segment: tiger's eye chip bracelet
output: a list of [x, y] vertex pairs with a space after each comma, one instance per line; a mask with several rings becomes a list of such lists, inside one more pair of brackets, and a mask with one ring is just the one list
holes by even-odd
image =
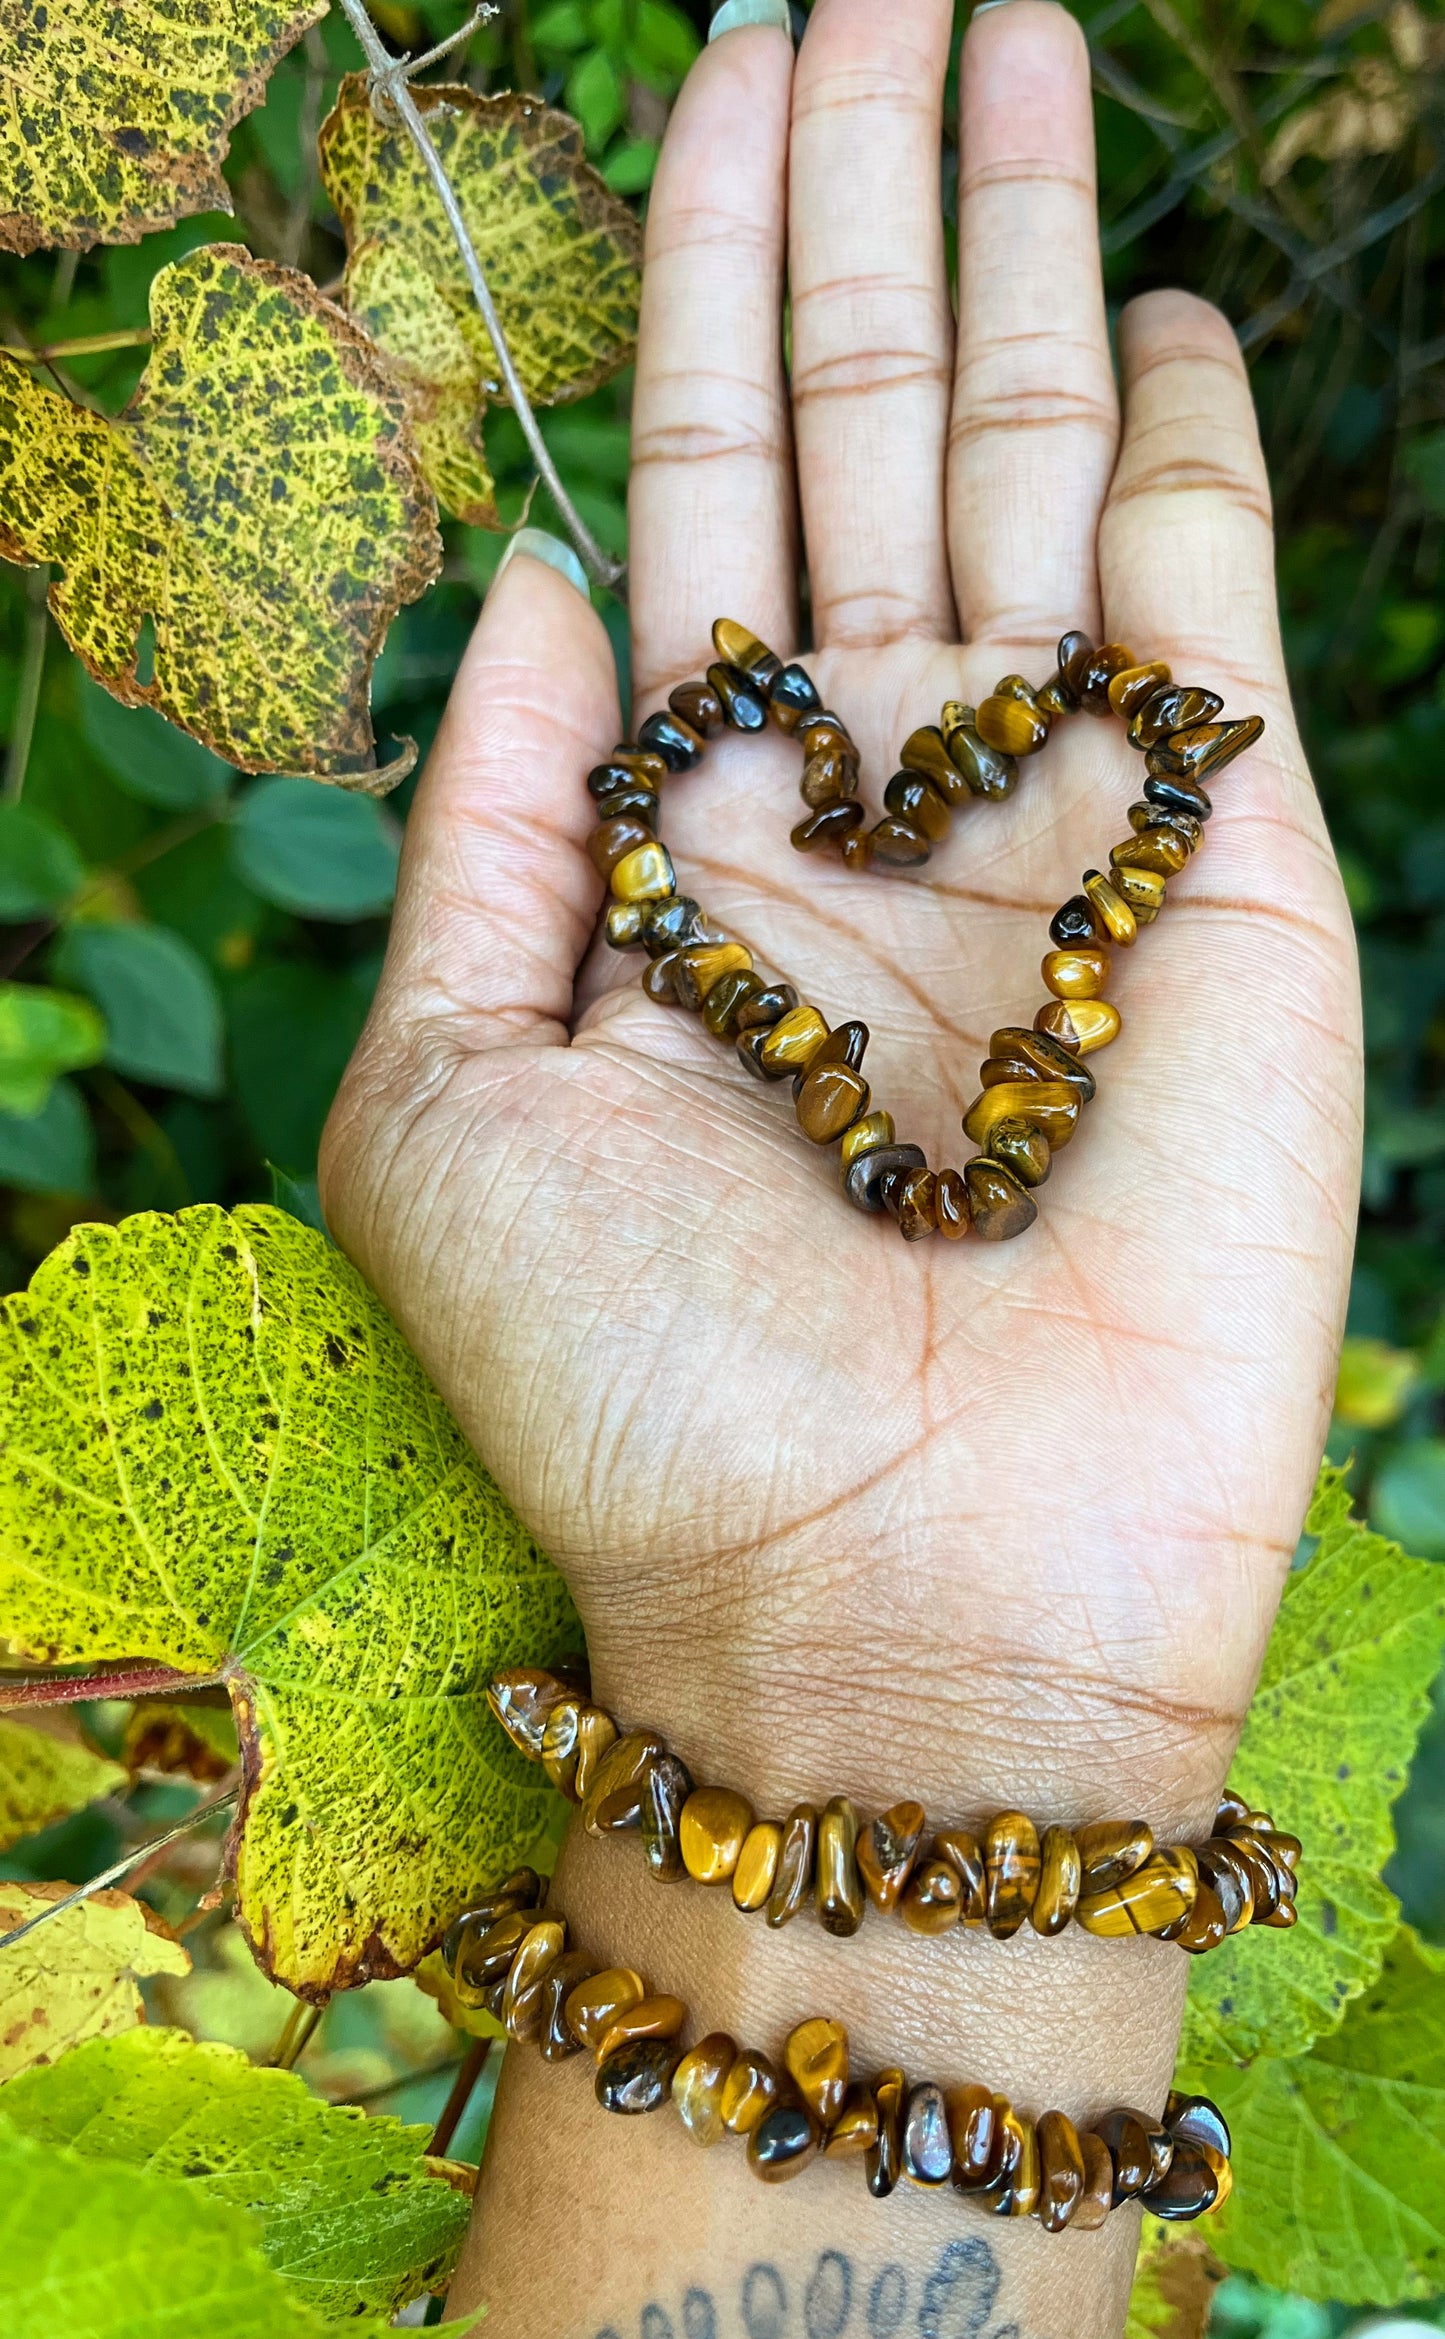
[[[644, 988], [653, 999], [690, 1008], [763, 1081], [792, 1080], [798, 1126], [817, 1145], [839, 1144], [841, 1190], [860, 1211], [891, 1213], [906, 1240], [976, 1233], [993, 1241], [1021, 1234], [1038, 1216], [1033, 1191], [1048, 1177], [1054, 1152], [1069, 1142], [1096, 1083], [1083, 1059], [1117, 1036], [1121, 1016], [1106, 996], [1113, 950], [1131, 947], [1164, 906], [1168, 882], [1199, 848], [1213, 805], [1203, 786], [1263, 733], [1259, 715], [1220, 721], [1223, 701], [1211, 690], [1175, 683], [1167, 665], [1071, 631], [1059, 641], [1056, 672], [1038, 689], [1010, 674], [974, 709], [954, 701], [904, 741], [880, 819], [866, 829], [857, 746], [799, 663], [786, 664], [742, 625], [722, 618], [712, 626], [716, 658], [703, 679], [685, 683], [586, 779], [599, 815], [588, 849], [611, 894], [605, 929], [612, 947], [648, 952]], [[874, 1107], [862, 1066], [870, 1031], [855, 1018], [834, 1027], [788, 983], [764, 978], [748, 949], [709, 921], [695, 900], [680, 894], [658, 824], [662, 786], [700, 763], [707, 739], [727, 728], [756, 735], [771, 726], [795, 738], [804, 756], [801, 789], [807, 811], [790, 836], [799, 852], [836, 849], [848, 868], [907, 868], [926, 863], [963, 805], [1008, 797], [1018, 782], [1018, 760], [1041, 749], [1061, 714], [1119, 714], [1146, 764], [1142, 797], [1128, 808], [1131, 832], [1053, 916], [1041, 974], [1050, 995], [1031, 1025], [996, 1030], [962, 1129], [981, 1150], [961, 1168], [930, 1169], [920, 1147], [897, 1139], [892, 1115]]]

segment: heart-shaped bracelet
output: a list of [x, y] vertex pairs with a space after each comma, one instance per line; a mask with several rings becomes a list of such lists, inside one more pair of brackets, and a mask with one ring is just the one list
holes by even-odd
[[[690, 1008], [765, 1081], [792, 1077], [798, 1125], [815, 1144], [841, 1143], [841, 1189], [859, 1210], [891, 1213], [910, 1242], [931, 1234], [1009, 1239], [1038, 1216], [1033, 1196], [1096, 1089], [1084, 1058], [1118, 1035], [1120, 1013], [1104, 996], [1112, 947], [1130, 947], [1163, 906], [1169, 880], [1199, 847], [1212, 804], [1202, 785], [1263, 733], [1261, 716], [1219, 721], [1223, 701], [1211, 690], [1175, 683], [1164, 661], [1138, 662], [1131, 650], [1071, 631], [1059, 641], [1057, 671], [1040, 689], [1011, 674], [975, 710], [950, 700], [936, 725], [912, 731], [885, 791], [885, 813], [869, 830], [856, 792], [861, 758], [841, 718], [827, 710], [803, 666], [785, 662], [740, 624], [719, 618], [707, 678], [682, 684], [586, 781], [600, 815], [588, 849], [612, 893], [605, 928], [612, 947], [648, 951], [644, 987], [653, 999]], [[931, 1170], [919, 1146], [898, 1142], [891, 1114], [874, 1108], [861, 1068], [870, 1033], [856, 1018], [834, 1028], [787, 983], [766, 981], [746, 948], [708, 921], [696, 901], [678, 894], [671, 859], [658, 834], [661, 784], [701, 762], [706, 739], [726, 727], [755, 734], [772, 725], [797, 739], [805, 758], [800, 788], [809, 811], [790, 836], [800, 852], [836, 847], [849, 868], [920, 866], [949, 831], [953, 812], [974, 799], [1003, 799], [1017, 786], [1017, 758], [1039, 751], [1062, 713], [1120, 714], [1147, 767], [1142, 799], [1129, 807], [1131, 833], [1053, 916], [1041, 973], [1051, 996], [1029, 1026], [996, 1030], [962, 1128], [982, 1150], [961, 1169]]]

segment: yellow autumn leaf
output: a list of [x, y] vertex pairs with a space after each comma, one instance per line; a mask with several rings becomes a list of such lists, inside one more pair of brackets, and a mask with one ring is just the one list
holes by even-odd
[[440, 1951], [433, 1951], [414, 1970], [413, 1979], [420, 1990], [435, 2002], [441, 2014], [452, 2027], [474, 2037], [505, 2040], [506, 2032], [500, 2020], [481, 2007], [466, 2007], [458, 1996], [453, 1979]]
[[1191, 2227], [1180, 2229], [1145, 2215], [1124, 2339], [1204, 2339], [1213, 2295], [1226, 2270], [1212, 2252], [1205, 2234]]
[[75, 1739], [65, 1739], [0, 1716], [0, 1850], [68, 1816], [101, 1797], [127, 1787], [125, 1768], [100, 1756]]
[[[240, 769], [303, 771], [363, 787], [377, 780], [369, 707], [370, 670], [395, 610], [421, 593], [441, 565], [434, 503], [406, 433], [403, 400], [364, 335], [300, 273], [254, 259], [238, 245], [199, 249], [157, 273], [149, 297], [154, 348], [130, 404], [115, 420], [69, 402], [0, 352], [0, 557], [58, 566], [49, 607], [90, 673], [124, 704], [148, 704]], [[153, 672], [142, 675], [142, 654], [153, 645]]]
[[[83, 2040], [117, 2035], [144, 2020], [138, 1981], [156, 1975], [184, 1975], [191, 1969], [188, 1955], [154, 1912], [119, 1890], [105, 1890], [60, 1913], [0, 1955], [0, 2083], [56, 2058]], [[0, 1882], [0, 1932], [16, 1929], [73, 1889], [65, 1883]]]
[[219, 169], [234, 123], [259, 102], [274, 65], [326, 11], [326, 0], [142, 0], [102, 8], [87, 0], [0, 0], [0, 246], [21, 253], [47, 246], [86, 250], [98, 243], [131, 243], [196, 211], [233, 208]]
[[[533, 404], [546, 405], [583, 396], [629, 361], [635, 344], [641, 253], [638, 221], [586, 161], [581, 130], [568, 116], [522, 94], [480, 95], [464, 87], [434, 86], [413, 91], [463, 211], [525, 391]], [[387, 356], [407, 393], [423, 465], [438, 496], [460, 517], [480, 525], [499, 525], [482, 435], [485, 405], [505, 399], [496, 353], [475, 304], [460, 254], [422, 160], [404, 130], [383, 125], [372, 111], [364, 75], [345, 79], [319, 140], [323, 181], [347, 234], [346, 303]]]

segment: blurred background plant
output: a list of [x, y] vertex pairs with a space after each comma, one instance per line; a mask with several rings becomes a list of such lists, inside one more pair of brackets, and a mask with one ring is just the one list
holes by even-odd
[[[1445, 207], [1445, 14], [1414, 1], [1106, 0], [1077, 8], [1095, 55], [1107, 283], [1113, 305], [1158, 283], [1184, 284], [1222, 305], [1248, 349], [1275, 487], [1285, 634], [1296, 698], [1360, 934], [1366, 1002], [1370, 1114], [1359, 1250], [1332, 1443], [1374, 1525], [1445, 1562]], [[266, 1197], [315, 1222], [316, 1141], [378, 973], [410, 785], [382, 804], [296, 780], [245, 780], [146, 711], [125, 711], [88, 681], [47, 618], [40, 576], [0, 569], [0, 1276], [14, 1289], [76, 1219]], [[237, 220], [204, 215], [132, 247], [0, 261], [0, 340], [33, 348], [100, 335], [117, 344], [49, 369], [69, 392], [114, 412], [140, 374], [148, 282], [161, 264], [220, 236], [335, 281], [344, 249], [318, 184], [314, 135], [356, 50], [336, 11], [280, 64], [260, 109], [237, 128], [227, 169]], [[285, 2036], [292, 2003], [260, 1977], [224, 1912], [198, 1910], [215, 1858], [203, 1833], [184, 1839], [141, 1888], [186, 1933], [196, 1971], [153, 1984], [159, 2014], [263, 2056], [283, 2046], [324, 2094], [439, 2120], [468, 2045], [411, 1983], [377, 1985], [334, 2002], [311, 2037]], [[481, 88], [534, 88], [573, 112], [611, 189], [643, 205], [670, 104], [705, 31], [709, 0], [512, 0], [441, 70]], [[211, 1769], [191, 1750], [124, 1749], [125, 1708], [89, 1708], [52, 1723], [129, 1762], [129, 1789], [9, 1849], [0, 1875], [82, 1878], [192, 1805]], [[377, 733], [428, 741], [504, 538], [449, 522], [443, 581], [395, 624], [375, 675]], [[606, 550], [626, 551], [627, 376], [541, 421], [568, 491]], [[1445, 1689], [1405, 1793], [1390, 1878], [1415, 1924], [1445, 1942]], [[1227, 2339], [1334, 2339], [1358, 2314], [1289, 2298], [1234, 2275], [1215, 2294], [1215, 2328]], [[463, 0], [373, 0], [373, 15], [395, 45], [420, 49], [464, 22]], [[504, 519], [520, 519], [531, 481], [520, 432], [504, 412], [487, 423]], [[484, 2082], [449, 2149], [474, 2156], [490, 2096]], [[605, 611], [626, 681], [625, 620], [615, 603]], [[943, 200], [951, 207], [957, 158], [948, 151]], [[1413, 2317], [1445, 2323], [1445, 2301]]]

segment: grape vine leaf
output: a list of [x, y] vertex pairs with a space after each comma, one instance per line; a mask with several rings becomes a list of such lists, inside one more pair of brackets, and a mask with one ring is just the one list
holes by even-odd
[[0, 1305], [0, 1631], [30, 1656], [54, 1661], [147, 1660], [229, 1685], [245, 1764], [242, 1799], [227, 1843], [240, 1920], [262, 1968], [306, 1997], [411, 1970], [466, 1899], [526, 1856], [556, 1798], [488, 1715], [484, 1687], [499, 1665], [552, 1659], [580, 1646], [580, 1630], [561, 1580], [508, 1508], [371, 1292], [326, 1238], [272, 1206], [206, 1207], [75, 1229], [19, 1296]]
[[1232, 2128], [1235, 2186], [1230, 2201], [1211, 2223], [1213, 2247], [1227, 2264], [1314, 2299], [1387, 2305], [1445, 2290], [1445, 1951], [1430, 1948], [1401, 1926], [1371, 1987], [1349, 2005], [1341, 2028], [1316, 2038], [1308, 2053], [1292, 2057], [1262, 2056], [1249, 2066], [1188, 2064], [1183, 2084], [1214, 2096]]
[[102, 1796], [127, 1788], [127, 1770], [79, 1743], [0, 1717], [0, 1850], [72, 1814]]
[[123, 7], [96, 8], [89, 0], [6, 0], [0, 11], [0, 90], [0, 247], [23, 254], [45, 246], [87, 251], [97, 243], [131, 243], [196, 211], [233, 209], [220, 169], [233, 125], [259, 102], [271, 70], [308, 27], [326, 14], [326, 0], [132, 0]]
[[28, 1119], [44, 1109], [56, 1080], [63, 1072], [95, 1064], [106, 1050], [106, 1025], [91, 1002], [72, 993], [35, 984], [0, 982], [0, 1109]]
[[470, 2215], [468, 2194], [448, 2181], [447, 2167], [427, 2160], [428, 2129], [324, 2103], [294, 2072], [257, 2068], [235, 2047], [197, 2043], [180, 2029], [155, 2028], [81, 2046], [56, 2064], [12, 2081], [0, 2102], [14, 2127], [42, 2144], [74, 2147], [87, 2162], [119, 2162], [185, 2181], [189, 2190], [250, 2213], [259, 2223], [262, 2254], [299, 2297], [328, 2319], [391, 2314], [423, 2292], [442, 2288], [452, 2271]]
[[1229, 1781], [1253, 1808], [1273, 1810], [1302, 1841], [1296, 1927], [1271, 1935], [1267, 1957], [1258, 1936], [1241, 1935], [1194, 1963], [1180, 2056], [1186, 2061], [1295, 2055], [1343, 2019], [1347, 2003], [1372, 1981], [1398, 1922], [1398, 1903], [1379, 1875], [1394, 1845], [1390, 1808], [1401, 1791], [1445, 1645], [1445, 1568], [1413, 1558], [1351, 1517], [1344, 1472], [1325, 1466], [1306, 1523], [1320, 1544], [1309, 1562], [1289, 1577]]
[[[641, 255], [638, 221], [586, 161], [582, 132], [568, 116], [517, 93], [483, 96], [461, 86], [417, 87], [413, 92], [455, 191], [525, 391], [534, 406], [582, 397], [629, 361], [635, 347]], [[421, 157], [405, 131], [377, 121], [362, 74], [346, 77], [319, 140], [323, 182], [346, 231], [346, 304], [389, 359], [407, 394], [422, 465], [439, 498], [460, 518], [482, 526], [500, 526], [482, 434], [482, 416], [489, 400], [505, 401], [500, 370], [452, 233]]]
[[1227, 2270], [1215, 2255], [1205, 2234], [1195, 2227], [1178, 2228], [1145, 2215], [1129, 2304], [1124, 2339], [1205, 2339], [1214, 2292]]
[[[79, 2042], [128, 2030], [144, 2019], [138, 1980], [164, 1974], [183, 1976], [191, 1970], [189, 1956], [156, 1915], [140, 1902], [114, 1890], [100, 1892], [53, 1917], [0, 1957], [0, 2083], [36, 2065], [50, 2063]], [[64, 1883], [0, 1882], [0, 1932], [17, 1928], [70, 1891]]]
[[0, 352], [0, 558], [60, 566], [48, 598], [57, 623], [94, 678], [127, 705], [147, 704], [231, 763], [249, 771], [293, 770], [366, 787], [375, 756], [369, 709], [370, 670], [392, 616], [430, 583], [441, 562], [434, 501], [406, 432], [404, 399], [364, 333], [298, 272], [254, 259], [240, 246], [206, 245], [156, 272], [149, 297], [154, 346], [131, 401], [116, 419], [73, 404]]

